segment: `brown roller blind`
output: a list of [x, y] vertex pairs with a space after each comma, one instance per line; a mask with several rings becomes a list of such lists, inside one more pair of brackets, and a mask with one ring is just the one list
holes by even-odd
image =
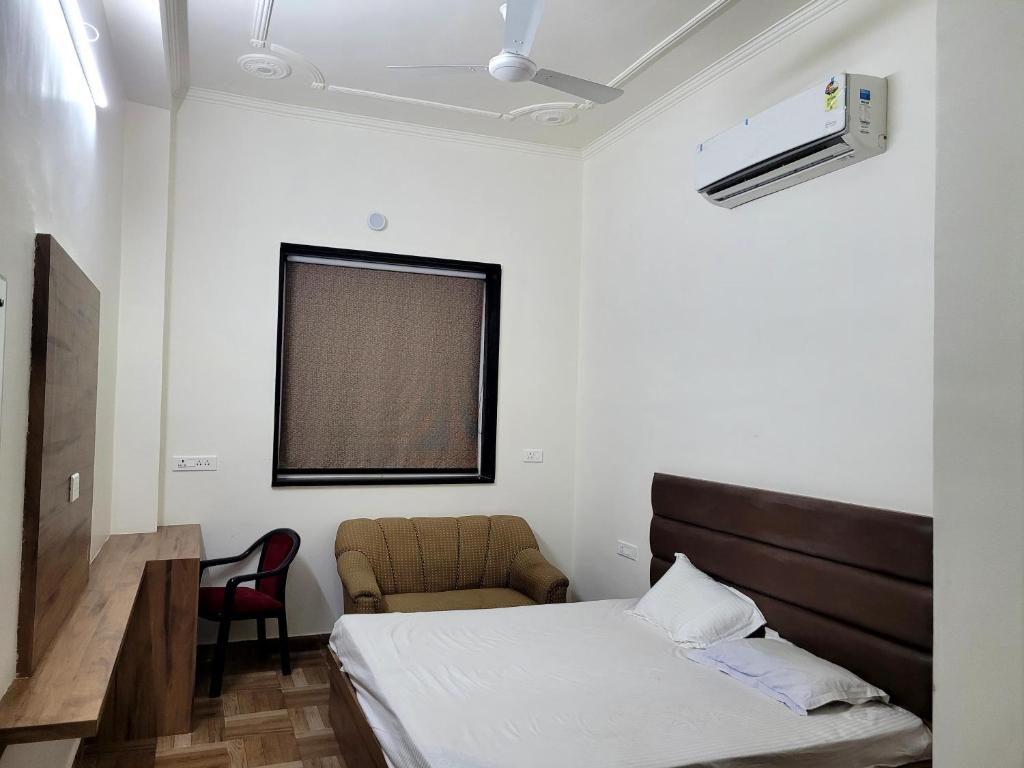
[[286, 261], [284, 274], [279, 460], [281, 469], [366, 470], [475, 470], [479, 465], [480, 382], [485, 280], [413, 271], [396, 271], [339, 264]]

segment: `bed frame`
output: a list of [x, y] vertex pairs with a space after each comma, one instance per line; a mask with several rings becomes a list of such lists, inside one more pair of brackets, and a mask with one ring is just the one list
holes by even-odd
[[[895, 702], [930, 722], [932, 693], [932, 518], [656, 473], [652, 485], [652, 503], [650, 580], [653, 585], [672, 564], [676, 551], [686, 554], [695, 566], [744, 592], [756, 601], [772, 628], [799, 645], [850, 670], [888, 691]], [[354, 687], [330, 649], [330, 721], [348, 768], [387, 768], [383, 752], [356, 698]], [[913, 768], [931, 768], [928, 761], [914, 764]]]
[[329, 707], [329, 720], [344, 761], [346, 768], [388, 768], [383, 751], [357, 700], [355, 691], [351, 681], [342, 668], [340, 661], [332, 649], [327, 647], [330, 690]]

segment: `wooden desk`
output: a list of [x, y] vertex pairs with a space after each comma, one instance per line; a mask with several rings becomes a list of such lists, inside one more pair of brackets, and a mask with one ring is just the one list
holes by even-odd
[[90, 566], [89, 584], [68, 620], [56, 633], [52, 644], [30, 677], [16, 679], [0, 701], [0, 744], [95, 736], [104, 741], [118, 741], [187, 732], [190, 726], [194, 681], [201, 532], [198, 525], [160, 527], [155, 533], [112, 535]]

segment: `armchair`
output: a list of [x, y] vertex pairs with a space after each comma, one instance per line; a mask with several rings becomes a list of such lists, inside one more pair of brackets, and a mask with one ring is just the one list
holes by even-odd
[[335, 548], [346, 613], [408, 612], [521, 606], [565, 602], [569, 579], [543, 557], [530, 526], [520, 517], [499, 515], [450, 518], [392, 518], [347, 520], [339, 526]]
[[[206, 569], [243, 561], [260, 549], [257, 572], [230, 577], [223, 587], [201, 587], [199, 591], [199, 616], [219, 623], [209, 694], [211, 698], [220, 696], [231, 621], [255, 619], [260, 648], [266, 648], [266, 618], [273, 618], [277, 620], [282, 674], [291, 675], [285, 602], [285, 589], [288, 570], [297, 553], [301, 541], [299, 535], [291, 529], [276, 529], [264, 535], [243, 552], [233, 556], [200, 561], [200, 582]], [[253, 587], [241, 586], [247, 582], [255, 582]]]

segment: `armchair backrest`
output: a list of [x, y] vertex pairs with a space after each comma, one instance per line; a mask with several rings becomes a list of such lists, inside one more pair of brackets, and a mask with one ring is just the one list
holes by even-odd
[[462, 517], [353, 519], [340, 524], [336, 538], [335, 557], [349, 550], [362, 551], [369, 560], [382, 594], [441, 591], [487, 587], [507, 587], [512, 560], [524, 549], [538, 548], [536, 538], [526, 521], [519, 517], [506, 515], [486, 516], [479, 515]]
[[[290, 529], [276, 529], [262, 536], [262, 546], [257, 571], [262, 572], [269, 571], [284, 565], [289, 566], [299, 547], [300, 540], [298, 534]], [[255, 588], [263, 593], [280, 600], [283, 595], [287, 574], [286, 570], [276, 575], [255, 580]]]

